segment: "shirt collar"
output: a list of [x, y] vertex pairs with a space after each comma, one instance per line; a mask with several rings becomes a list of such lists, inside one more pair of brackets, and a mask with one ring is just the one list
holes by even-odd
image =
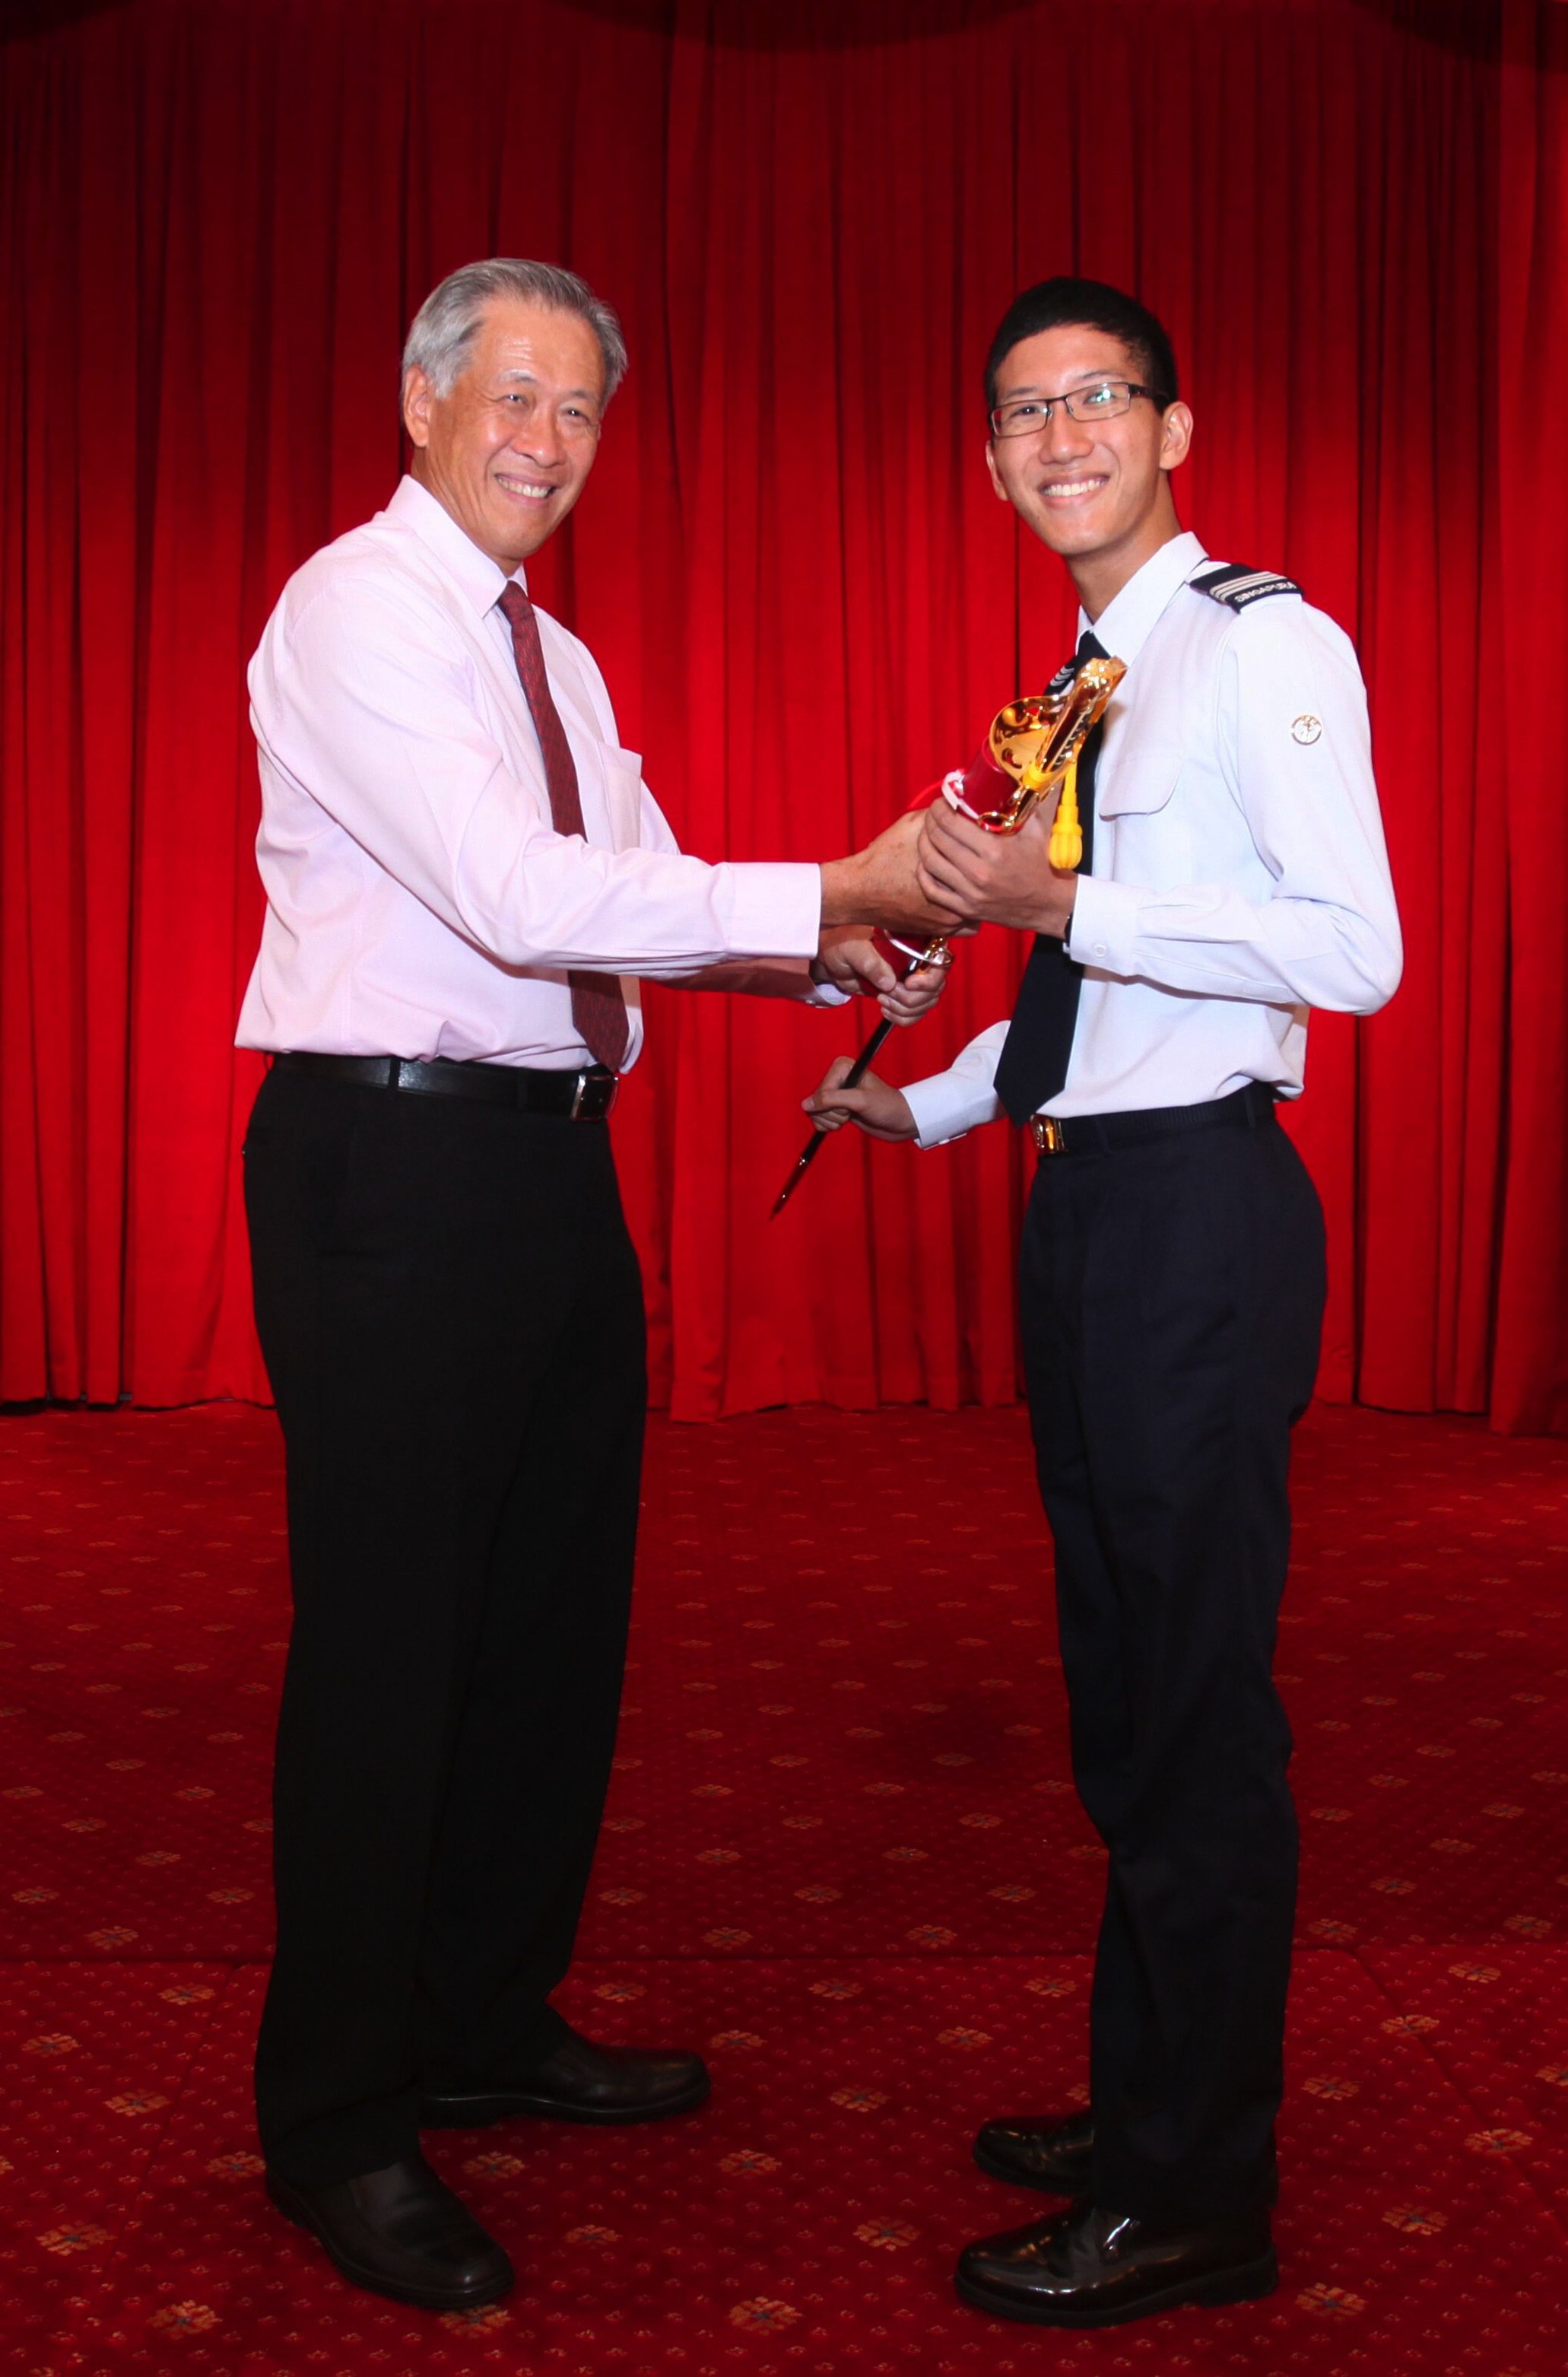
[[1198, 537], [1189, 531], [1172, 537], [1145, 562], [1106, 607], [1098, 620], [1091, 623], [1080, 608], [1078, 624], [1079, 635], [1091, 628], [1106, 653], [1131, 664], [1175, 593], [1207, 555]]
[[413, 533], [434, 554], [466, 601], [481, 617], [495, 606], [507, 582], [517, 582], [526, 590], [526, 575], [520, 566], [510, 581], [493, 559], [481, 550], [433, 494], [410, 475], [403, 475], [383, 515]]

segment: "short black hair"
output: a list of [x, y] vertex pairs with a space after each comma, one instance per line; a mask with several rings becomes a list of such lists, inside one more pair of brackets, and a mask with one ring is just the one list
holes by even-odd
[[1170, 337], [1155, 315], [1135, 298], [1104, 282], [1059, 275], [1039, 282], [1014, 298], [992, 341], [984, 371], [987, 415], [996, 407], [1000, 370], [1009, 352], [1022, 341], [1051, 328], [1082, 325], [1116, 338], [1124, 345], [1142, 381], [1168, 405], [1179, 396], [1177, 368]]

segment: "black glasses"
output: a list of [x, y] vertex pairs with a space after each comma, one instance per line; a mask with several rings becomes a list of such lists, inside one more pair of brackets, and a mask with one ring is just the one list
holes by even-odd
[[1084, 424], [1113, 418], [1128, 412], [1134, 398], [1146, 398], [1163, 409], [1170, 400], [1150, 387], [1109, 377], [1053, 397], [1027, 397], [1007, 401], [991, 412], [989, 418], [992, 437], [1003, 438], [1037, 433], [1048, 425], [1056, 407], [1061, 404], [1071, 420]]

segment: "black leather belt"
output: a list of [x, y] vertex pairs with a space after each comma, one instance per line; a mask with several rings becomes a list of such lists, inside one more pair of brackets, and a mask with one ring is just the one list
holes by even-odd
[[1028, 1127], [1041, 1157], [1109, 1151], [1169, 1136], [1226, 1127], [1248, 1127], [1274, 1119], [1277, 1094], [1270, 1084], [1253, 1082], [1222, 1099], [1163, 1109], [1146, 1109], [1064, 1117], [1039, 1115], [1032, 1117]]
[[278, 1053], [271, 1060], [275, 1069], [372, 1087], [476, 1101], [577, 1121], [603, 1121], [614, 1107], [620, 1077], [600, 1064], [572, 1071], [515, 1067], [476, 1060], [420, 1060], [386, 1057], [354, 1057], [303, 1051]]

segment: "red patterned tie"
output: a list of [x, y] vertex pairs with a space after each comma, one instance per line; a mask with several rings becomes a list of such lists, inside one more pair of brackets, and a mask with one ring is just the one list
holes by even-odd
[[[510, 627], [516, 665], [539, 736], [544, 761], [552, 825], [557, 833], [586, 838], [576, 770], [549, 686], [534, 608], [523, 588], [513, 580], [504, 590], [499, 602]], [[597, 1061], [617, 1071], [624, 1059], [629, 1037], [629, 1022], [624, 997], [616, 977], [575, 969], [568, 973], [574, 1025]]]

